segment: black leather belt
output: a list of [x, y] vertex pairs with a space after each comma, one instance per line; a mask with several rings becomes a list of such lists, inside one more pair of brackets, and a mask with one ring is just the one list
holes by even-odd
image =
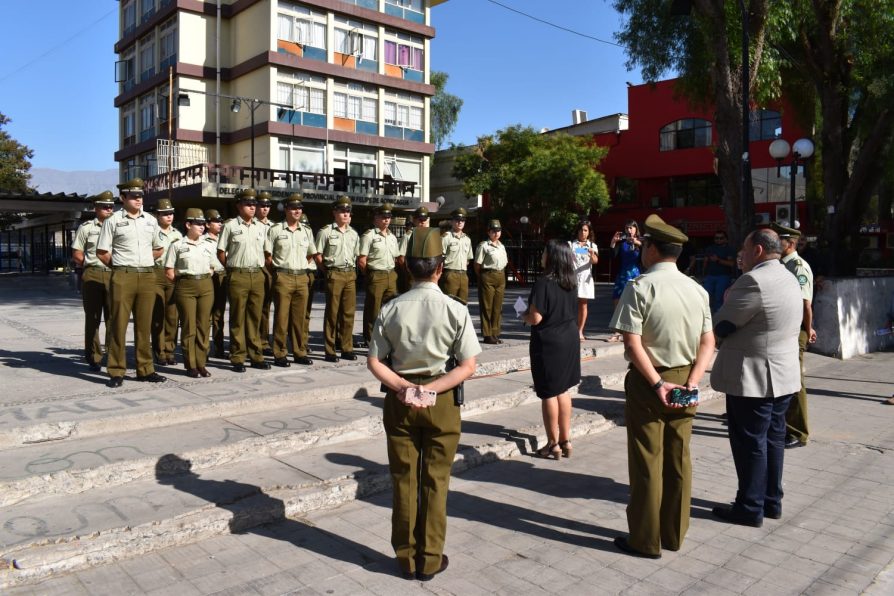
[[307, 274], [310, 270], [291, 269], [287, 268], [276, 268], [276, 273], [282, 273], [294, 275], [303, 275]]
[[118, 266], [114, 266], [112, 270], [133, 273], [150, 273], [154, 272], [154, 267], [138, 267]]
[[178, 275], [178, 279], [195, 280], [210, 279], [211, 275], [210, 273], [208, 274], [182, 274]]

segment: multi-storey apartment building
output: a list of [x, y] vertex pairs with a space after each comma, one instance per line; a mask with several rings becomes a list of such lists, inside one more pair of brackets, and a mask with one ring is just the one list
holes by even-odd
[[348, 193], [356, 203], [374, 205], [390, 199], [407, 208], [429, 201], [429, 164], [434, 148], [430, 141], [430, 100], [435, 90], [429, 83], [430, 41], [435, 33], [430, 24], [431, 8], [444, 0], [120, 0], [121, 37], [116, 45], [119, 94], [114, 100], [120, 114], [120, 144], [115, 156], [124, 179], [138, 175], [149, 180], [149, 202], [170, 192], [179, 207], [215, 203], [232, 196], [238, 187], [252, 186], [281, 197], [300, 190], [308, 203], [329, 203], [336, 194]]

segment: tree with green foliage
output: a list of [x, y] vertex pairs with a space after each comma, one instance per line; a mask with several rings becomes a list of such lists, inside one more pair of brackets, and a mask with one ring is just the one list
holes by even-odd
[[753, 197], [741, 198], [742, 148], [741, 84], [742, 6], [748, 10], [750, 98], [753, 106], [784, 95], [805, 129], [817, 128], [817, 156], [809, 167], [820, 174], [819, 209], [828, 214], [821, 234], [830, 247], [833, 273], [852, 273], [859, 247], [859, 229], [862, 216], [886, 168], [891, 167], [894, 115], [894, 0], [798, 0], [771, 3], [767, 0], [696, 0], [672, 2], [676, 6], [686, 5], [691, 11], [688, 17], [674, 16], [669, 0], [614, 0], [614, 7], [628, 19], [617, 38], [626, 47], [629, 68], [639, 64], [646, 80], [655, 80], [666, 73], [676, 71], [691, 102], [714, 102], [716, 113], [718, 173], [724, 193], [723, 205], [731, 237], [739, 241], [752, 225]]
[[437, 89], [430, 102], [432, 139], [437, 149], [441, 149], [445, 141], [455, 129], [463, 103], [462, 99], [447, 92], [446, 87], [449, 75], [439, 71], [432, 71], [430, 77], [431, 84]]
[[596, 168], [607, 153], [606, 149], [596, 146], [590, 139], [561, 133], [542, 134], [529, 127], [515, 125], [478, 138], [477, 144], [457, 157], [452, 175], [463, 182], [463, 190], [468, 196], [487, 193], [493, 216], [512, 220], [524, 216], [529, 216], [534, 234], [568, 234], [580, 219], [588, 217], [591, 211], [603, 211], [609, 205], [609, 196], [604, 177]]
[[[33, 157], [33, 151], [13, 138], [2, 128], [12, 120], [0, 112], [0, 190], [15, 193], [25, 193], [29, 191], [30, 172], [31, 164], [29, 160]], [[21, 216], [17, 214], [10, 214], [0, 213], [0, 229], [6, 229], [13, 224], [21, 221]]]

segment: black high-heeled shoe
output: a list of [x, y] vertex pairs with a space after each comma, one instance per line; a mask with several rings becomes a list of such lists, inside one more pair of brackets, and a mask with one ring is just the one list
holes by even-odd
[[566, 458], [570, 458], [572, 453], [573, 447], [570, 440], [563, 441], [559, 441], [558, 445], [562, 452], [562, 456]]
[[537, 456], [542, 458], [559, 460], [562, 456], [562, 451], [558, 444], [550, 442], [548, 442], [545, 446], [535, 452]]

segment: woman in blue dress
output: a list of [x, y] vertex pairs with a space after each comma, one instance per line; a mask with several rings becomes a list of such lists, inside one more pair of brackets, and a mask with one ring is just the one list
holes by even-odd
[[[615, 232], [610, 245], [616, 255], [620, 256], [620, 267], [614, 283], [612, 295], [614, 305], [616, 306], [628, 281], [633, 279], [640, 275], [639, 265], [641, 241], [639, 237], [639, 228], [636, 220], [628, 220], [625, 225], [625, 232]], [[622, 341], [621, 335], [616, 333], [607, 341], [618, 342]]]

